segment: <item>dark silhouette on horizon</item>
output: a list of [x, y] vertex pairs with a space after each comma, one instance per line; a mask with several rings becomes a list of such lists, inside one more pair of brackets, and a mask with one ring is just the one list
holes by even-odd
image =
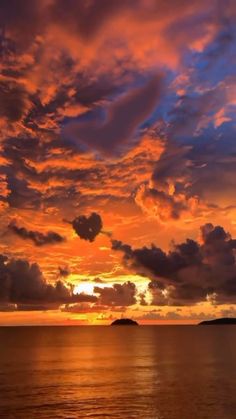
[[199, 325], [236, 325], [236, 318], [218, 318], [220, 319], [209, 320], [200, 322]]
[[129, 326], [138, 326], [138, 323], [135, 321], [131, 319], [125, 318], [120, 318], [122, 319], [117, 319], [111, 323], [111, 326], [120, 326], [118, 325], [124, 326], [122, 325]]

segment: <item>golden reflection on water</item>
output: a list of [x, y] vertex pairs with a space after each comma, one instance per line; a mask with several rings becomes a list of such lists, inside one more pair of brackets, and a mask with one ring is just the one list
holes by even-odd
[[236, 359], [235, 350], [236, 340], [235, 327], [159, 326], [147, 327], [56, 327], [0, 328], [0, 417], [8, 418], [31, 419], [38, 418], [40, 413], [40, 419], [98, 417], [102, 418], [193, 419], [235, 419], [236, 404], [234, 395], [236, 382]]

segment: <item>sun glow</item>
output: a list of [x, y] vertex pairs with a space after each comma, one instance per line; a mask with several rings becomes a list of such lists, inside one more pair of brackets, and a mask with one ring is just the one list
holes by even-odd
[[76, 294], [84, 293], [85, 294], [94, 295], [94, 292], [93, 292], [95, 284], [93, 283], [86, 282], [82, 282], [74, 287], [74, 289], [73, 293]]

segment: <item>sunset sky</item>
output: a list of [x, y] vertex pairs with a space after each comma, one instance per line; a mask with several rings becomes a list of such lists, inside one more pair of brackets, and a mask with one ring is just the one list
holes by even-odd
[[1, 149], [0, 190], [0, 325], [41, 324], [108, 324], [118, 317], [131, 317], [141, 323], [196, 323], [203, 319], [224, 316], [236, 316], [236, 121], [236, 0], [39, 0], [0, 0], [0, 145]]

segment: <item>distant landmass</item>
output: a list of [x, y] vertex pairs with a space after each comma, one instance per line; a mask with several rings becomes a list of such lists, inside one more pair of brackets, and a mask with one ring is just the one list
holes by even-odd
[[126, 325], [129, 326], [137, 326], [138, 324], [137, 322], [131, 319], [125, 318], [120, 318], [122, 319], [118, 319], [112, 322], [111, 325], [112, 326]]
[[236, 325], [236, 318], [218, 318], [220, 319], [209, 320], [200, 322], [199, 325]]

